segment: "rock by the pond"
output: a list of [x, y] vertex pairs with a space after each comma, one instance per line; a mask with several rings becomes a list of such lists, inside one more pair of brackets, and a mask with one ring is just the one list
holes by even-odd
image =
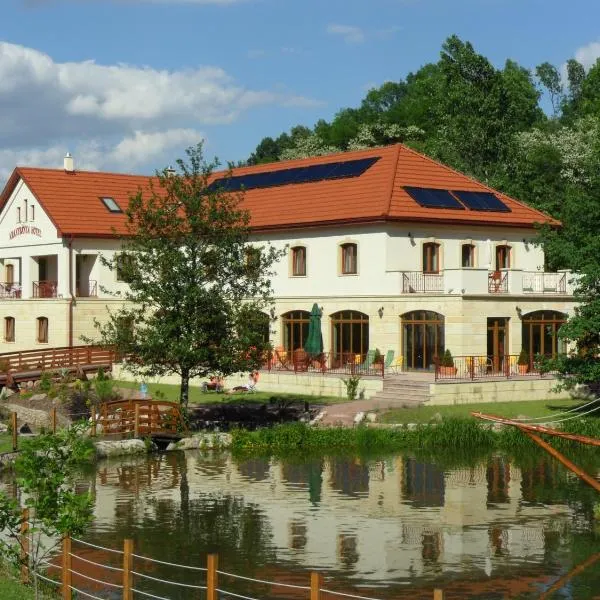
[[6, 424], [2, 423], [0, 423], [0, 433], [4, 433], [8, 432], [8, 427]]
[[190, 437], [184, 438], [177, 442], [173, 442], [168, 445], [166, 451], [180, 450], [203, 449], [218, 449], [231, 447], [232, 439], [231, 434], [225, 433], [200, 433]]
[[367, 421], [371, 423], [375, 423], [377, 420], [377, 415], [378, 414], [370, 412], [372, 413], [368, 413], [366, 417]]
[[359, 424], [364, 420], [366, 415], [365, 414], [363, 411], [359, 411], [355, 416], [353, 420], [354, 424]]
[[31, 428], [30, 427], [27, 423], [24, 423], [19, 429], [19, 433], [24, 434], [31, 434], [32, 432]]
[[31, 403], [43, 401], [47, 400], [47, 395], [43, 393], [36, 393], [38, 394], [33, 394], [30, 398]]
[[99, 458], [106, 458], [118, 456], [147, 453], [148, 449], [143, 440], [135, 439], [130, 440], [100, 441], [95, 443], [96, 453]]

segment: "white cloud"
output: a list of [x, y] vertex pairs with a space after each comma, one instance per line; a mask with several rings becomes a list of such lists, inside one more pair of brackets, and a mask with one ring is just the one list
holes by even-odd
[[327, 33], [334, 35], [340, 36], [348, 43], [361, 43], [365, 41], [365, 35], [363, 31], [360, 27], [340, 24], [330, 24], [327, 28]]
[[[50, 56], [31, 48], [0, 41], [0, 170], [12, 169], [16, 163], [35, 165], [51, 161], [54, 166], [59, 166], [67, 143], [92, 152], [94, 147], [102, 148], [113, 147], [107, 154], [123, 170], [143, 164], [135, 152], [148, 152], [146, 159], [160, 160], [160, 151], [151, 149], [165, 148], [176, 139], [182, 148], [198, 140], [197, 129], [211, 125], [232, 123], [244, 112], [256, 107], [268, 105], [308, 107], [318, 104], [313, 100], [281, 89], [267, 90], [250, 90], [239, 84], [220, 67], [208, 66], [170, 71], [124, 64], [100, 65], [93, 61], [57, 63]], [[108, 167], [113, 163], [97, 160], [98, 167]]]
[[600, 42], [596, 41], [588, 44], [579, 48], [575, 53], [575, 59], [582, 64], [585, 68], [587, 70], [592, 67], [600, 56]]

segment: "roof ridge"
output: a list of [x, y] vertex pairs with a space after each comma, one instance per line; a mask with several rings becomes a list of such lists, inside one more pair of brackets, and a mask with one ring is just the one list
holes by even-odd
[[61, 168], [41, 167], [21, 166], [17, 166], [16, 170], [20, 171], [22, 170], [39, 171], [60, 173], [79, 174], [93, 174], [105, 175], [129, 177], [140, 177], [153, 178], [157, 175], [118, 172], [114, 171], [94, 170], [76, 169], [72, 172], [68, 172]]
[[417, 151], [405, 145], [402, 146], [410, 152], [458, 175], [467, 178], [472, 182], [485, 188], [490, 192], [504, 196], [522, 207], [540, 214], [552, 221], [558, 221], [554, 217], [515, 198], [506, 193], [496, 189], [470, 175], [466, 174], [423, 153]]
[[393, 200], [395, 183], [397, 176], [400, 153], [404, 145], [398, 143], [394, 145], [396, 149], [394, 160], [394, 164], [392, 170], [392, 175], [388, 194], [389, 198], [388, 199], [387, 210], [382, 213], [384, 216], [389, 217], [391, 213], [391, 208]]

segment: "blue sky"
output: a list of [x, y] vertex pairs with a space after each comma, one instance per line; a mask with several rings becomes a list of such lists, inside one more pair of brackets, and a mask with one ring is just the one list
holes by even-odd
[[588, 0], [446, 0], [3, 0], [0, 27], [0, 181], [17, 164], [59, 166], [67, 148], [75, 154], [77, 167], [146, 172], [161, 168], [183, 154], [184, 148], [204, 136], [208, 155], [218, 155], [223, 161], [245, 159], [264, 135], [276, 135], [298, 123], [311, 125], [320, 118], [330, 118], [340, 107], [357, 105], [369, 87], [400, 78], [427, 62], [437, 60], [443, 39], [456, 32], [499, 66], [509, 57], [530, 68], [547, 60], [559, 66], [575, 55], [589, 66], [600, 54], [600, 2]]

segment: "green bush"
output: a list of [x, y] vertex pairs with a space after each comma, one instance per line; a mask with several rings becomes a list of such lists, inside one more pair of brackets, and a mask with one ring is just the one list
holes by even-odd
[[49, 371], [43, 371], [41, 374], [38, 387], [40, 391], [47, 394], [51, 389], [53, 385], [53, 374]]
[[344, 377], [342, 380], [346, 387], [347, 400], [351, 401], [355, 400], [358, 394], [358, 387], [360, 383], [361, 377], [360, 375], [353, 375], [346, 379]]
[[441, 366], [446, 367], [454, 367], [454, 360], [452, 355], [449, 349], [446, 349], [443, 355], [441, 363]]
[[115, 382], [105, 373], [103, 369], [99, 369], [96, 377], [94, 381], [94, 391], [97, 398], [100, 403], [106, 402], [114, 399], [115, 395], [114, 386], [115, 388]]
[[524, 366], [525, 365], [529, 365], [529, 356], [526, 350], [522, 349], [519, 355], [517, 363], [520, 365]]

